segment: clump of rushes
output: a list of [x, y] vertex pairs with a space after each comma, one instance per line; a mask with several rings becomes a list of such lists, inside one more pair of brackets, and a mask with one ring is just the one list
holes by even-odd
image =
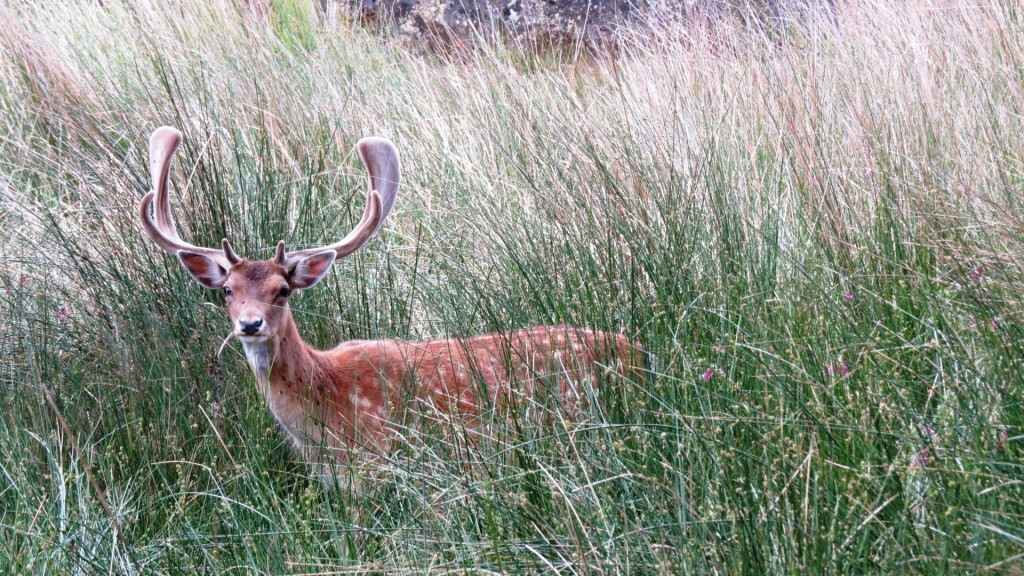
[[[488, 44], [451, 62], [415, 55], [346, 25], [310, 17], [292, 34], [249, 2], [68, 1], [41, 6], [15, 0], [0, 9], [0, 287], [0, 372], [6, 400], [0, 423], [0, 566], [59, 572], [408, 572], [432, 569], [473, 572], [838, 573], [1006, 571], [1023, 552], [1022, 393], [1022, 195], [1024, 26], [1015, 2], [881, 5], [851, 2], [824, 13], [809, 8], [790, 24], [743, 18], [661, 23], [641, 37], [624, 39], [614, 58], [559, 60]], [[353, 227], [365, 204], [363, 174], [349, 151], [359, 138], [376, 133], [396, 141], [403, 158], [403, 190], [390, 221], [376, 241], [291, 305], [308, 341], [324, 347], [351, 337], [416, 339], [560, 323], [627, 333], [656, 356], [649, 384], [606, 388], [586, 425], [569, 425], [548, 405], [513, 420], [491, 417], [478, 435], [449, 422], [403, 428], [390, 458], [368, 461], [353, 472], [373, 479], [361, 495], [323, 489], [283, 444], [235, 345], [216, 353], [230, 329], [217, 296], [191, 283], [175, 262], [145, 242], [136, 224], [136, 205], [147, 188], [146, 141], [153, 128], [169, 123], [186, 133], [171, 191], [182, 235], [203, 246], [229, 236], [245, 254], [269, 256], [275, 241], [319, 243]]]

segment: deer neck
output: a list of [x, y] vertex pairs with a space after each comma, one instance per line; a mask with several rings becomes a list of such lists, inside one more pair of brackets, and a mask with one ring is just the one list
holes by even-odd
[[311, 379], [316, 373], [314, 356], [308, 346], [302, 341], [292, 317], [288, 313], [274, 336], [259, 342], [243, 342], [243, 349], [261, 387], [273, 387], [286, 384], [291, 388], [310, 383]]

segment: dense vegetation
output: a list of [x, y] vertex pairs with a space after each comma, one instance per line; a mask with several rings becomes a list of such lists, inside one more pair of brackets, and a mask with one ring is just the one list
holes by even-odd
[[[1024, 544], [1022, 263], [1024, 259], [1024, 14], [1016, 2], [845, 2], [828, 14], [803, 13], [799, 23], [762, 27], [757, 19], [668, 23], [622, 43], [614, 57], [524, 53], [488, 43], [455, 55], [427, 56], [302, 10], [283, 18], [254, 13], [247, 2], [85, 1], [38, 3], [10, 0], [0, 10], [0, 336], [3, 401], [0, 434], [0, 565], [13, 572], [96, 573], [753, 573], [1019, 573]], [[399, 145], [405, 173], [396, 212], [377, 239], [292, 304], [305, 338], [324, 348], [348, 338], [420, 339], [560, 322], [622, 332], [642, 341], [657, 357], [652, 381], [618, 383], [583, 425], [545, 419], [518, 426], [493, 422], [493, 440], [475, 443], [430, 428], [404, 430], [391, 458], [371, 464], [363, 494], [323, 488], [286, 448], [234, 342], [216, 355], [230, 329], [217, 294], [202, 289], [140, 233], [135, 206], [148, 187], [146, 144], [150, 131], [165, 123], [186, 133], [173, 173], [175, 209], [185, 238], [208, 246], [227, 235], [244, 254], [266, 257], [281, 237], [294, 246], [327, 242], [350, 230], [364, 207], [364, 176], [351, 148], [362, 135], [387, 135]]]

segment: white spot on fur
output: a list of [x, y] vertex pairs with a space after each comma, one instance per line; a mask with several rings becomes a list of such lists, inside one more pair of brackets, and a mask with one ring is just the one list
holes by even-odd
[[358, 387], [355, 387], [348, 397], [349, 401], [353, 408], [359, 408], [359, 402], [360, 398], [359, 391]]

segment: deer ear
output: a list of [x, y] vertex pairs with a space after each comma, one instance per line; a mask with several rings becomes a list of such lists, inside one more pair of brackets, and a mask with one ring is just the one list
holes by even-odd
[[290, 275], [290, 283], [293, 288], [298, 289], [303, 289], [310, 288], [317, 284], [326, 274], [335, 260], [337, 255], [334, 250], [312, 255], [299, 260], [292, 269]]
[[227, 278], [227, 273], [215, 260], [204, 255], [194, 253], [186, 251], [179, 251], [177, 255], [181, 262], [192, 277], [202, 285], [210, 289], [222, 289]]

